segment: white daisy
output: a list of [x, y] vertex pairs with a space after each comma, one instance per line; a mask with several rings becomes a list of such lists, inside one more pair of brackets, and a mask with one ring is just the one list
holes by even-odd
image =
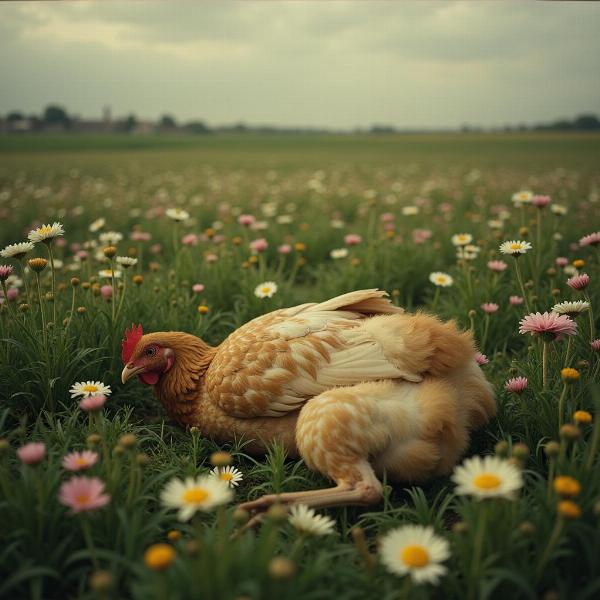
[[381, 561], [390, 572], [400, 576], [409, 575], [414, 583], [427, 583], [436, 584], [440, 578], [447, 572], [447, 568], [441, 563], [450, 557], [450, 548], [447, 540], [435, 534], [432, 527], [425, 527], [418, 525], [406, 525], [391, 531], [384, 536], [381, 542], [380, 551]]
[[97, 219], [90, 224], [88, 228], [90, 232], [95, 233], [98, 231], [105, 225], [106, 221], [103, 217]]
[[526, 190], [515, 193], [512, 197], [512, 201], [515, 206], [520, 206], [524, 204], [530, 204], [533, 198], [533, 192]]
[[232, 466], [226, 466], [224, 467], [216, 467], [212, 470], [210, 474], [211, 476], [226, 482], [232, 487], [237, 487], [239, 483], [243, 479], [243, 475], [241, 471]]
[[258, 285], [255, 289], [254, 293], [256, 297], [263, 299], [266, 298], [270, 298], [277, 292], [278, 288], [277, 284], [271, 281], [267, 281]]
[[283, 214], [284, 215], [279, 215], [276, 219], [276, 223], [283, 225], [290, 224], [293, 222], [293, 218], [291, 215]]
[[341, 259], [347, 257], [349, 252], [347, 248], [339, 248], [337, 249], [332, 249], [330, 253], [330, 257], [333, 259]]
[[471, 250], [467, 250], [467, 247], [458, 247], [456, 255], [458, 259], [467, 260], [474, 260], [478, 257], [479, 253]]
[[294, 504], [290, 510], [289, 522], [299, 533], [307, 535], [320, 536], [328, 535], [334, 533], [335, 521], [328, 516], [316, 514], [315, 510], [303, 504]]
[[492, 220], [488, 220], [487, 224], [490, 229], [494, 229], [498, 230], [503, 228], [504, 224], [504, 222], [500, 219], [496, 219]]
[[1, 252], [0, 250], [0, 256], [4, 258], [13, 258], [20, 259], [26, 255], [26, 254], [34, 249], [34, 244], [31, 242], [23, 242], [6, 246]]
[[201, 476], [196, 478], [188, 477], [183, 481], [177, 478], [172, 479], [163, 490], [161, 494], [161, 500], [165, 507], [179, 509], [178, 520], [187, 521], [198, 511], [208, 512], [219, 506], [227, 503], [234, 497], [228, 483], [212, 476]]
[[466, 233], [459, 233], [461, 234], [456, 234], [452, 236], [451, 241], [453, 245], [458, 246], [465, 246], [471, 243], [473, 239], [473, 235]]
[[122, 267], [126, 269], [130, 267], [134, 266], [138, 263], [138, 259], [130, 257], [122, 256], [117, 256], [116, 259], [117, 264], [121, 265]]
[[166, 210], [166, 216], [175, 221], [180, 222], [187, 220], [190, 216], [188, 212], [182, 209], [178, 208], [171, 208]]
[[550, 209], [552, 213], [558, 216], [563, 216], [567, 213], [567, 209], [565, 206], [558, 204], [550, 204]]
[[513, 240], [511, 241], [506, 241], [501, 244], [499, 248], [501, 253], [506, 254], [513, 255], [517, 256], [525, 253], [532, 248], [531, 243], [524, 241], [519, 241]]
[[453, 278], [448, 274], [441, 272], [432, 272], [429, 276], [430, 282], [437, 286], [444, 287], [450, 287], [453, 283]]
[[419, 213], [419, 208], [416, 206], [406, 206], [401, 209], [402, 216], [413, 216]]
[[552, 307], [552, 312], [559, 314], [563, 314], [567, 315], [573, 319], [579, 315], [579, 314], [588, 310], [590, 306], [589, 302], [585, 301], [577, 300], [579, 301], [566, 301], [557, 304]]
[[78, 396], [87, 397], [92, 395], [101, 394], [107, 396], [111, 394], [111, 387], [99, 381], [85, 381], [74, 383], [70, 390], [69, 389], [72, 399]]
[[118, 244], [123, 238], [123, 234], [113, 231], [107, 231], [109, 232], [104, 232], [99, 235], [99, 239], [101, 243], [105, 246], [113, 246]]
[[[99, 276], [105, 278], [112, 278], [113, 276], [113, 271], [110, 269], [103, 269], [98, 272]], [[115, 279], [116, 279], [120, 278], [122, 274], [121, 271], [116, 270], [115, 269], [114, 274]]]
[[64, 235], [64, 229], [62, 224], [58, 222], [54, 222], [51, 226], [50, 224], [43, 225], [29, 232], [28, 237], [29, 241], [34, 243], [51, 241], [53, 239]]
[[521, 471], [516, 466], [501, 458], [489, 455], [484, 457], [475, 456], [468, 459], [454, 469], [452, 480], [456, 485], [455, 493], [459, 495], [469, 495], [479, 499], [498, 497], [512, 499], [516, 491], [522, 487], [523, 483]]

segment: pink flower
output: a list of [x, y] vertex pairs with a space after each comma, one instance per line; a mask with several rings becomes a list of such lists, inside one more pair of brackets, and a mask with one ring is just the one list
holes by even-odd
[[591, 245], [594, 246], [600, 244], [600, 230], [591, 234], [587, 235], [583, 237], [579, 240], [579, 245], [583, 247]]
[[505, 270], [506, 269], [508, 265], [504, 261], [500, 260], [490, 260], [492, 261], [488, 261], [487, 266], [489, 269], [495, 272], [501, 272]]
[[532, 204], [539, 208], [542, 208], [546, 206], [551, 203], [551, 197], [546, 195], [534, 195], [532, 199]]
[[483, 303], [480, 307], [484, 312], [488, 314], [492, 314], [496, 312], [499, 308], [498, 304], [492, 303]]
[[560, 335], [575, 335], [577, 332], [577, 324], [566, 315], [562, 315], [552, 312], [546, 312], [542, 314], [538, 312], [525, 316], [520, 322], [519, 333], [524, 334], [529, 333], [533, 335], [541, 335], [550, 341], [555, 339]]
[[344, 241], [346, 245], [351, 246], [357, 245], [361, 243], [362, 241], [362, 237], [358, 234], [348, 234], [344, 237]]
[[555, 260], [556, 265], [562, 268], [563, 267], [567, 266], [569, 262], [567, 258], [565, 257], [557, 257]]
[[17, 449], [16, 453], [19, 459], [23, 464], [32, 465], [37, 465], [44, 459], [46, 452], [46, 447], [44, 443], [38, 442], [31, 442]]
[[158, 244], [153, 244], [150, 248], [150, 252], [153, 254], [160, 254], [161, 250], [162, 252], [162, 248], [161, 244], [157, 243]]
[[104, 484], [100, 479], [95, 477], [91, 478], [83, 476], [81, 477], [74, 477], [62, 484], [59, 493], [59, 501], [64, 505], [72, 509], [72, 513], [78, 513], [95, 510], [104, 506], [110, 502], [110, 495], [104, 493], [105, 489]]
[[431, 230], [423, 229], [415, 229], [412, 233], [413, 242], [416, 244], [422, 244], [431, 238], [432, 234]]
[[214, 254], [210, 253], [212, 254], [207, 254], [205, 257], [206, 262], [210, 264], [217, 262], [218, 258], [219, 257], [215, 254]]
[[482, 354], [481, 352], [477, 352], [475, 355], [475, 360], [477, 364], [481, 366], [489, 363], [489, 361], [486, 355]]
[[505, 389], [509, 392], [519, 394], [523, 392], [528, 386], [528, 379], [525, 377], [518, 377], [516, 378], [512, 378], [506, 381], [504, 385]]
[[453, 207], [454, 206], [450, 203], [446, 202], [439, 204], [439, 208], [442, 213], [447, 213], [451, 211]]
[[[19, 290], [16, 288], [9, 288], [6, 293], [6, 297], [8, 301], [12, 301], [16, 300], [19, 294]], [[0, 292], [3, 296], [3, 293], [1, 289]]]
[[81, 452], [72, 452], [64, 456], [62, 463], [64, 468], [69, 471], [78, 471], [87, 469], [93, 466], [98, 461], [98, 453], [88, 450]]
[[509, 296], [509, 301], [511, 305], [515, 305], [515, 306], [523, 304], [524, 300], [523, 297], [518, 296], [514, 295]]
[[381, 214], [380, 218], [383, 223], [390, 223], [394, 221], [396, 216], [392, 213], [388, 212]]
[[225, 241], [226, 237], [225, 236], [221, 234], [218, 234], [213, 236], [212, 240], [215, 245], [221, 244]]
[[81, 249], [81, 244], [76, 242], [72, 242], [69, 246], [70, 251], [74, 254], [78, 253]]
[[266, 239], [264, 238], [258, 238], [260, 239], [253, 240], [249, 245], [250, 250], [254, 252], [261, 252], [265, 251], [268, 247], [268, 243]]
[[600, 352], [600, 339], [596, 339], [591, 342], [591, 346], [594, 351]]
[[111, 285], [102, 285], [100, 289], [103, 299], [108, 300], [112, 298], [113, 294], [113, 289]]
[[252, 215], [247, 214], [243, 214], [238, 217], [238, 223], [243, 226], [248, 227], [254, 224], [255, 222], [255, 217]]
[[589, 275], [585, 273], [572, 277], [567, 280], [567, 284], [573, 289], [578, 290], [583, 290], [589, 285], [590, 279]]
[[151, 234], [147, 232], [139, 231], [133, 231], [130, 235], [130, 239], [133, 241], [140, 242], [149, 241], [151, 238]]
[[291, 245], [287, 244], [283, 244], [278, 247], [277, 252], [280, 254], [287, 254], [291, 253], [292, 249]]
[[67, 240], [63, 238], [57, 238], [55, 241], [55, 245], [59, 248], [64, 248], [67, 244]]
[[183, 236], [181, 241], [183, 245], [188, 246], [196, 246], [198, 243], [198, 237], [195, 233], [190, 233]]
[[96, 395], [91, 395], [84, 398], [80, 401], [79, 406], [81, 409], [87, 412], [96, 412], [100, 410], [104, 405], [106, 401], [107, 397], [102, 394], [94, 394]]
[[13, 267], [9, 265], [0, 265], [0, 281], [6, 281], [10, 275], [12, 275], [13, 271]]
[[196, 294], [200, 294], [205, 288], [205, 286], [203, 284], [199, 283], [195, 283], [192, 287], [192, 291]]

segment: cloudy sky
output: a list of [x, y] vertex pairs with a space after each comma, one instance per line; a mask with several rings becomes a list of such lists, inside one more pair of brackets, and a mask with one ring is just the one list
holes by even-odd
[[0, 3], [0, 114], [16, 108], [38, 113], [49, 102], [61, 103], [73, 113], [98, 118], [104, 105], [110, 105], [115, 115], [133, 112], [143, 118], [156, 118], [167, 111], [182, 120], [198, 118], [215, 125], [243, 120], [253, 124], [306, 125], [346, 128], [380, 123], [403, 127], [445, 127], [468, 123], [486, 126], [520, 122], [535, 122], [600, 110], [600, 2], [380, 2], [342, 1], [236, 2], [223, 0], [196, 3], [152, 2]]

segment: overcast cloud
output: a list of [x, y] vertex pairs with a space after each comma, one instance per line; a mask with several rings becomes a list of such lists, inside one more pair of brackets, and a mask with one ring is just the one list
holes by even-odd
[[115, 116], [132, 112], [143, 118], [155, 118], [167, 111], [182, 120], [202, 119], [213, 125], [243, 120], [251, 124], [304, 125], [347, 128], [377, 123], [405, 127], [450, 127], [468, 123], [487, 126], [548, 120], [589, 112], [600, 113], [600, 3], [590, 2], [308, 2], [217, 1], [196, 3], [154, 2], [0, 3], [0, 114], [15, 108], [38, 113], [49, 102], [58, 102], [74, 113], [98, 118], [104, 105], [110, 105]]

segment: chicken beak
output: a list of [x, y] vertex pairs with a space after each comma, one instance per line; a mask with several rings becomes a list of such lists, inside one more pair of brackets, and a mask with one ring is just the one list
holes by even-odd
[[144, 367], [131, 367], [128, 365], [126, 365], [123, 370], [121, 376], [121, 380], [124, 385], [128, 379], [129, 379], [133, 376], [144, 371]]

